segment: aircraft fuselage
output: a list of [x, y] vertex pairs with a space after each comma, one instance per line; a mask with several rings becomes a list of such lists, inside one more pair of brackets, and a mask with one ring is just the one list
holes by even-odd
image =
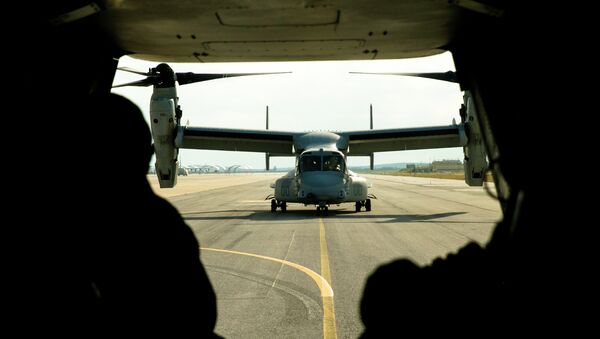
[[317, 150], [306, 150], [297, 157], [295, 169], [276, 181], [274, 187], [275, 191], [274, 196], [278, 204], [285, 202], [301, 203], [307, 205], [314, 205], [325, 207], [331, 204], [337, 204], [349, 202], [365, 202], [368, 197], [368, 185], [366, 179], [357, 175], [346, 168], [346, 156], [338, 150], [325, 150], [321, 148]]

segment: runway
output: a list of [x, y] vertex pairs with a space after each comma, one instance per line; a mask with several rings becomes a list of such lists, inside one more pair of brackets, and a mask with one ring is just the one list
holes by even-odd
[[404, 256], [420, 264], [426, 264], [436, 257], [455, 251], [470, 241], [485, 243], [501, 215], [499, 204], [480, 187], [468, 187], [463, 181], [374, 175], [367, 175], [373, 186], [369, 191], [377, 196], [371, 212], [355, 212], [353, 203], [330, 207], [328, 216], [318, 217], [313, 207], [289, 203], [287, 212], [270, 213], [270, 201], [263, 199], [273, 191], [268, 185], [282, 174], [223, 175], [195, 175], [180, 178], [177, 188], [156, 191], [174, 204], [194, 231], [201, 245], [201, 257], [217, 294], [219, 315], [216, 332], [227, 338], [357, 338], [363, 330], [358, 308], [365, 280], [378, 265]]

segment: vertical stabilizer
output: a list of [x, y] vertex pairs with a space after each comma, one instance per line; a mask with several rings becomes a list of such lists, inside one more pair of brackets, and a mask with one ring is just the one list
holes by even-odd
[[[270, 155], [269, 153], [265, 153], [265, 163], [266, 171], [269, 171], [270, 169]], [[267, 104], [266, 109], [266, 130], [270, 129], [269, 128], [269, 108]]]
[[[371, 103], [370, 106], [370, 129], [373, 130], [373, 108]], [[370, 170], [374, 170], [374, 153], [371, 153], [370, 156]]]
[[373, 127], [373, 108], [371, 103], [370, 105], [370, 128], [372, 131]]
[[266, 130], [270, 129], [269, 128], [269, 108], [267, 104], [266, 109]]

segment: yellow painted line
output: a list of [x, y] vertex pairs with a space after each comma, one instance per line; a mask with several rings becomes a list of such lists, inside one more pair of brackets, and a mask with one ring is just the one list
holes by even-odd
[[331, 278], [329, 266], [329, 261], [327, 245], [326, 237], [325, 232], [325, 227], [322, 218], [319, 218], [320, 232], [320, 248], [321, 270], [321, 275], [329, 282], [331, 282]]
[[323, 306], [323, 335], [324, 339], [337, 339], [333, 293], [330, 283], [331, 277], [329, 266], [329, 261], [325, 231], [323, 220], [319, 217], [320, 231], [320, 248], [321, 270], [321, 275], [306, 267], [289, 261], [271, 257], [250, 253], [221, 249], [201, 247], [201, 250], [241, 255], [268, 260], [280, 263], [297, 269], [311, 277], [318, 287], [321, 294]]
[[327, 297], [323, 296], [322, 298], [324, 315], [323, 316], [323, 338], [326, 339], [337, 339], [337, 338], [334, 304], [333, 297]]
[[297, 269], [301, 271], [311, 277], [315, 282], [320, 290], [322, 298], [328, 297], [333, 298], [333, 291], [328, 281], [318, 274], [312, 270], [301, 265], [285, 260], [251, 253], [228, 250], [212, 248], [201, 247], [201, 250], [208, 251], [218, 252], [248, 256], [272, 261], [280, 263]]
[[[323, 309], [324, 314], [323, 319], [323, 335], [324, 339], [336, 339], [337, 337], [334, 305], [333, 294], [329, 296], [322, 295]], [[330, 284], [331, 280], [331, 275], [329, 265], [329, 260], [325, 227], [322, 218], [319, 218], [320, 241], [321, 276]]]

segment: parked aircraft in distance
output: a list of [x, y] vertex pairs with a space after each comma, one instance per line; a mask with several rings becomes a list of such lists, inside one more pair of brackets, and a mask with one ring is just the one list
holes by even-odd
[[[349, 170], [346, 165], [347, 156], [370, 156], [373, 170], [375, 152], [443, 148], [464, 146], [467, 153], [470, 141], [477, 140], [474, 119], [467, 120], [467, 109], [461, 112], [462, 123], [445, 126], [374, 130], [371, 106], [371, 130], [340, 132], [317, 131], [313, 132], [290, 132], [269, 130], [268, 106], [265, 130], [226, 129], [222, 128], [193, 127], [181, 124], [182, 111], [178, 103], [176, 83], [184, 84], [233, 76], [254, 75], [259, 73], [235, 74], [210, 74], [176, 73], [166, 64], [162, 63], [146, 73], [129, 69], [123, 70], [146, 76], [145, 79], [118, 86], [153, 86], [150, 108], [150, 117], [156, 156], [156, 171], [161, 188], [172, 187], [176, 184], [179, 148], [213, 150], [266, 152], [266, 167], [269, 171], [269, 158], [280, 156], [296, 156], [295, 168], [271, 185], [275, 193], [266, 198], [271, 200], [271, 211], [275, 212], [278, 208], [285, 213], [288, 203], [316, 205], [317, 213], [327, 213], [329, 206], [344, 203], [354, 203], [357, 213], [363, 208], [369, 212], [372, 208], [371, 200], [375, 196], [369, 193], [369, 185], [366, 179]], [[470, 168], [466, 181], [471, 185], [481, 185], [486, 166], [485, 153], [481, 144], [471, 146], [469, 161], [465, 161], [466, 169]], [[470, 128], [465, 129], [468, 120]], [[474, 164], [478, 166], [476, 170], [472, 168]]]

